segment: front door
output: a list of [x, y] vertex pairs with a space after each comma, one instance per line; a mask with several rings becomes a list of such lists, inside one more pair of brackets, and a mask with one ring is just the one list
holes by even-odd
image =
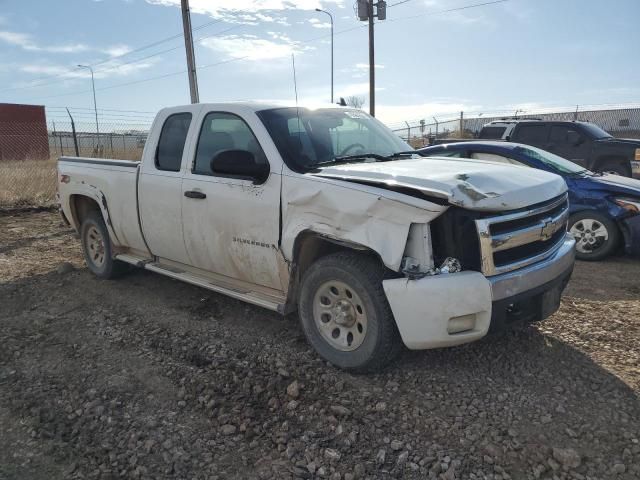
[[586, 167], [588, 157], [590, 153], [591, 141], [587, 138], [576, 129], [562, 125], [552, 125], [550, 131], [549, 142], [545, 149], [584, 167]]
[[236, 279], [282, 291], [278, 265], [279, 217], [281, 172], [271, 172], [267, 180], [260, 184], [254, 184], [252, 180], [216, 175], [210, 167], [211, 159], [218, 153], [225, 150], [248, 150], [260, 162], [268, 163], [266, 155], [248, 124], [239, 116], [226, 112], [208, 112], [202, 122], [194, 159], [183, 179], [182, 188], [183, 193], [182, 202], [183, 234], [191, 266]]

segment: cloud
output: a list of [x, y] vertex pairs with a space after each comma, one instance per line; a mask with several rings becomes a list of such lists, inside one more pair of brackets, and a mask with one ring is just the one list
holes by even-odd
[[[256, 24], [260, 22], [273, 22], [288, 25], [286, 18], [281, 17], [279, 12], [290, 10], [303, 10], [312, 11], [319, 7], [327, 5], [337, 7], [343, 7], [344, 0], [236, 0], [232, 1], [226, 0], [190, 0], [190, 8], [192, 12], [206, 15], [229, 22]], [[146, 0], [148, 4], [176, 7], [181, 7], [181, 0]]]
[[[369, 63], [356, 63], [354, 66], [348, 67], [340, 69], [341, 73], [352, 76], [350, 77], [356, 79], [367, 77], [369, 68]], [[383, 64], [375, 64], [375, 69], [377, 70], [386, 68]]]
[[130, 52], [132, 50], [129, 46], [121, 44], [117, 44], [119, 45], [114, 45], [103, 50], [101, 51], [104, 53], [112, 57], [121, 56], [126, 54]]
[[233, 35], [204, 39], [199, 43], [203, 46], [233, 58], [245, 58], [248, 60], [272, 60], [290, 57], [292, 53], [299, 54], [310, 48], [300, 46], [298, 42], [294, 41], [284, 34], [273, 32], [268, 32], [272, 39], [259, 38], [253, 35]]
[[308, 22], [312, 27], [320, 29], [330, 29], [331, 27], [331, 23], [329, 22], [324, 22], [316, 18], [312, 18], [308, 20]]
[[[357, 63], [354, 68], [358, 70], [369, 70], [369, 64], [367, 63]], [[375, 69], [381, 69], [385, 68], [385, 66], [381, 64], [374, 64]]]
[[16, 46], [28, 51], [38, 51], [54, 53], [74, 53], [89, 50], [88, 46], [79, 43], [75, 44], [49, 45], [43, 46], [34, 41], [31, 35], [23, 33], [7, 31], [0, 31], [0, 41]]
[[[69, 80], [84, 78], [90, 78], [90, 72], [86, 69], [79, 68], [75, 65], [46, 64], [40, 63], [28, 63], [17, 66], [18, 70], [27, 73], [48, 76], [53, 76]], [[143, 62], [125, 64], [117, 60], [110, 60], [94, 68], [94, 77], [97, 79], [103, 79], [113, 77], [124, 77], [149, 68], [154, 66], [156, 59]], [[28, 86], [37, 85], [43, 82], [36, 81], [24, 83], [17, 86]]]

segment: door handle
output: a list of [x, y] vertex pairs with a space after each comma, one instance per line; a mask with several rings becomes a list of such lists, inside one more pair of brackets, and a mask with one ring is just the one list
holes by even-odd
[[196, 199], [205, 199], [207, 195], [199, 191], [191, 190], [193, 191], [186, 191], [184, 192], [184, 196], [189, 198]]

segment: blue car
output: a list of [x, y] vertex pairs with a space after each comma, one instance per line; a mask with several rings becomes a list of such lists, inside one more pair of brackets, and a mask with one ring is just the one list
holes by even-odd
[[496, 141], [471, 141], [437, 145], [423, 148], [417, 151], [422, 156], [452, 157], [513, 164], [545, 170], [563, 176], [569, 189], [570, 215], [568, 228], [576, 240], [576, 257], [585, 260], [602, 260], [623, 245], [628, 254], [640, 255], [640, 181], [616, 175], [594, 173], [561, 157], [538, 148], [522, 144]]

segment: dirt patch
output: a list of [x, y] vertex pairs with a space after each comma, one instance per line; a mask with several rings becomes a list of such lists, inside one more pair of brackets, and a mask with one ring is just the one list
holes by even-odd
[[[640, 478], [640, 274], [640, 262], [620, 258], [597, 264], [578, 263], [560, 312], [539, 325], [491, 336], [480, 342], [452, 349], [406, 353], [388, 369], [378, 375], [352, 376], [324, 364], [307, 345], [294, 318], [286, 318], [204, 290], [143, 271], [135, 271], [115, 283], [95, 280], [84, 267], [78, 241], [54, 212], [41, 212], [0, 217], [0, 478], [199, 478], [326, 478], [561, 479]], [[75, 269], [67, 273], [56, 272], [61, 262], [71, 262]]]

